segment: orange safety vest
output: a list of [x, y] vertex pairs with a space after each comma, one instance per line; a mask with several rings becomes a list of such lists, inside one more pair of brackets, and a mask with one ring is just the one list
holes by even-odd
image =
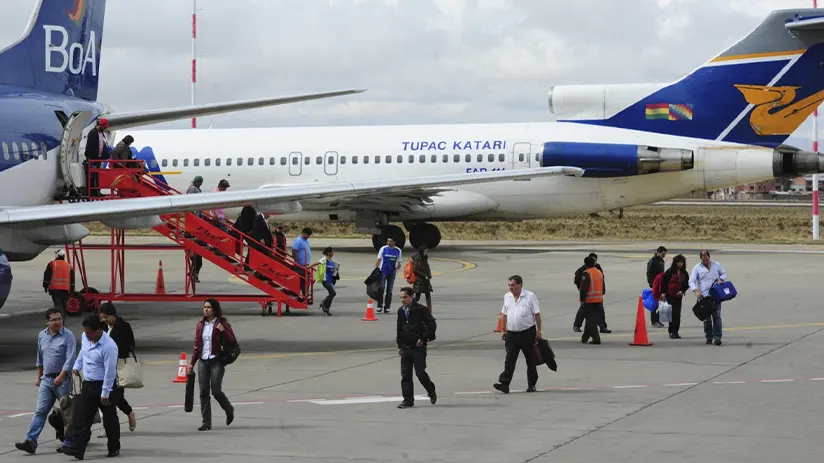
[[70, 265], [64, 260], [55, 260], [51, 262], [52, 270], [51, 280], [49, 286], [49, 290], [55, 291], [58, 290], [70, 291]]
[[590, 276], [590, 282], [588, 291], [584, 303], [603, 303], [604, 283], [603, 274], [598, 269], [593, 267], [584, 271]]

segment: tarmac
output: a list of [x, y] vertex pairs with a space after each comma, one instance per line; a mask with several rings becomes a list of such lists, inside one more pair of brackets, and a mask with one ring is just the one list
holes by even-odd
[[[375, 252], [365, 240], [312, 240], [314, 259], [326, 245], [336, 246], [343, 276], [329, 317], [316, 307], [326, 291], [316, 286], [316, 306], [283, 317], [261, 316], [259, 307], [233, 303], [225, 308], [244, 352], [227, 370], [223, 388], [235, 406], [235, 422], [225, 427], [223, 412], [213, 400], [213, 430], [201, 433], [197, 391], [193, 413], [183, 412], [184, 384], [173, 383], [181, 351], [190, 357], [195, 325], [201, 313], [199, 301], [187, 304], [116, 303], [119, 312], [135, 329], [138, 355], [144, 359], [144, 389], [127, 389], [126, 396], [139, 417], [136, 431], [131, 433], [121, 413], [121, 457], [133, 461], [215, 461], [232, 456], [238, 461], [357, 462], [640, 462], [810, 462], [821, 458], [824, 408], [824, 319], [817, 294], [823, 248], [815, 246], [760, 246], [749, 244], [662, 243], [670, 249], [668, 259], [683, 251], [690, 268], [698, 262], [698, 250], [705, 246], [727, 270], [740, 295], [723, 305], [724, 345], [705, 346], [701, 323], [691, 312], [694, 296], [686, 296], [680, 340], [669, 340], [665, 330], [646, 325], [653, 346], [632, 348], [638, 296], [645, 286], [645, 264], [659, 243], [512, 243], [446, 242], [432, 253], [434, 315], [438, 321], [437, 340], [430, 345], [427, 370], [437, 387], [438, 401], [432, 406], [415, 378], [416, 407], [401, 410], [399, 358], [394, 342], [400, 278], [396, 281], [392, 314], [377, 314], [378, 322], [362, 321], [367, 301], [363, 281], [374, 264]], [[53, 255], [47, 251], [32, 262], [12, 263], [15, 279], [11, 298], [0, 312], [0, 462], [35, 461], [13, 447], [25, 438], [36, 401], [34, 364], [37, 332], [45, 326], [43, 314], [51, 299], [41, 290], [42, 271]], [[511, 274], [520, 274], [540, 299], [545, 333], [558, 359], [558, 372], [539, 366], [538, 393], [526, 393], [525, 363], [519, 359], [509, 396], [492, 389], [504, 365], [504, 346], [494, 329]], [[606, 315], [612, 334], [602, 334], [602, 346], [583, 344], [571, 324], [578, 306], [572, 274], [590, 250], [598, 251], [607, 278]], [[183, 291], [182, 252], [127, 252], [127, 290], [153, 292], [158, 262], [162, 258], [167, 291]], [[205, 261], [198, 290], [213, 293], [253, 292]], [[106, 291], [109, 285], [109, 252], [86, 252], [91, 285]], [[48, 424], [40, 438], [37, 461], [74, 460], [57, 452], [54, 432]], [[85, 459], [104, 458], [106, 449], [97, 424]], [[79, 339], [81, 317], [71, 317], [66, 324]]]

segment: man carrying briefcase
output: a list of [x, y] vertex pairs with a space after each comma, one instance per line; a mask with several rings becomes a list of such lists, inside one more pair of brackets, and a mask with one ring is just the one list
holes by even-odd
[[[699, 301], [706, 299], [702, 304], [706, 304], [706, 310], [710, 309], [708, 302], [713, 302], [709, 296], [710, 289], [716, 282], [723, 283], [727, 278], [727, 273], [723, 266], [717, 261], [711, 260], [710, 253], [707, 249], [700, 252], [701, 262], [694, 267], [691, 273], [689, 281], [689, 287], [695, 294]], [[710, 345], [714, 343], [717, 347], [721, 345], [722, 332], [721, 303], [717, 303], [717, 309], [711, 313], [711, 315], [703, 320], [706, 340], [706, 344]]]

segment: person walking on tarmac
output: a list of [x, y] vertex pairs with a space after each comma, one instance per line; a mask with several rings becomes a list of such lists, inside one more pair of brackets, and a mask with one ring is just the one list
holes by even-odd
[[672, 306], [672, 317], [668, 327], [669, 337], [672, 339], [680, 339], [679, 331], [680, 327], [683, 297], [689, 287], [689, 275], [686, 268], [686, 260], [683, 255], [679, 254], [673, 258], [670, 268], [664, 272], [660, 285], [660, 299], [664, 300]]
[[600, 335], [596, 326], [599, 319], [599, 313], [603, 311], [603, 296], [605, 293], [605, 284], [603, 273], [596, 268], [596, 263], [590, 256], [585, 259], [586, 270], [583, 275], [580, 288], [580, 300], [584, 311], [585, 321], [581, 342], [586, 343], [591, 338], [590, 344], [601, 344]]
[[[665, 259], [667, 252], [667, 248], [663, 246], [659, 246], [654, 256], [648, 261], [647, 265], [646, 276], [650, 290], [653, 286], [653, 282], [657, 276], [665, 271], [666, 267]], [[659, 315], [657, 311], [651, 312], [650, 317], [651, 325], [662, 329], [664, 326], [659, 320]]]
[[321, 281], [323, 287], [327, 290], [328, 294], [326, 298], [321, 302], [320, 307], [323, 312], [327, 315], [331, 315], [330, 310], [331, 304], [336, 295], [336, 291], [334, 287], [337, 280], [339, 280], [339, 264], [333, 261], [334, 251], [333, 247], [326, 247], [323, 252], [324, 257], [320, 259], [319, 264], [316, 268], [316, 272], [315, 281]]
[[43, 283], [44, 291], [50, 294], [52, 298], [54, 308], [60, 310], [62, 317], [66, 318], [66, 305], [70, 295], [75, 290], [75, 275], [74, 271], [65, 259], [65, 250], [59, 249], [55, 252], [56, 258], [47, 265], [43, 277]]
[[[584, 321], [585, 313], [582, 302], [580, 304], [574, 320], [573, 329], [576, 332], [582, 332], [581, 327]], [[575, 274], [574, 283], [577, 289], [580, 291], [580, 286], [583, 275], [587, 268], [585, 257], [584, 264], [576, 270]], [[611, 333], [612, 331], [608, 329], [605, 319], [605, 311], [599, 314], [598, 325], [600, 329], [600, 333]], [[597, 253], [591, 252], [588, 257], [592, 258], [595, 263], [595, 268], [601, 272], [604, 276], [604, 272], [601, 266], [597, 263], [598, 257]]]
[[[112, 339], [118, 345], [118, 359], [127, 359], [131, 356], [135, 356], [135, 350], [136, 346], [134, 334], [130, 324], [124, 319], [117, 315], [115, 306], [109, 302], [105, 302], [100, 305], [99, 311], [101, 320], [106, 324], [108, 328], [107, 332]], [[128, 418], [130, 432], [134, 432], [136, 428], [136, 417], [132, 408], [126, 399], [124, 393], [118, 397], [119, 399], [115, 404]], [[98, 436], [100, 438], [106, 438], [105, 432]]]
[[229, 426], [234, 421], [234, 408], [222, 389], [222, 385], [226, 367], [222, 361], [223, 347], [222, 339], [232, 345], [237, 342], [231, 325], [223, 315], [221, 307], [218, 301], [210, 298], [204, 302], [203, 311], [203, 316], [197, 324], [195, 332], [193, 352], [190, 367], [191, 371], [198, 365], [197, 375], [200, 389], [200, 404], [202, 419], [202, 424], [197, 430], [206, 431], [212, 429], [212, 418], [210, 398], [210, 392], [226, 414], [226, 425]]
[[415, 276], [415, 280], [413, 284], [413, 288], [415, 292], [415, 303], [419, 302], [422, 294], [425, 295], [427, 308], [432, 313], [432, 305], [431, 294], [432, 290], [431, 280], [432, 276], [428, 260], [428, 248], [425, 244], [418, 247], [418, 252], [412, 256], [412, 269]]
[[524, 353], [527, 369], [527, 379], [528, 383], [527, 392], [535, 392], [538, 376], [533, 347], [542, 338], [542, 321], [538, 299], [534, 293], [523, 288], [523, 278], [519, 275], [512, 275], [508, 282], [509, 292], [505, 294], [503, 306], [501, 310], [503, 330], [501, 338], [505, 343], [506, 354], [504, 371], [500, 374], [498, 382], [492, 386], [505, 394], [509, 393], [511, 383], [519, 353]]
[[392, 237], [387, 237], [387, 244], [380, 248], [376, 259], [375, 268], [379, 268], [381, 272], [381, 283], [384, 288], [385, 293], [385, 297], [377, 301], [377, 312], [390, 313], [390, 306], [392, 298], [392, 291], [396, 275], [401, 266], [402, 260], [402, 254], [401, 249], [396, 246], [395, 241]]
[[427, 344], [436, 338], [437, 323], [428, 309], [413, 300], [414, 292], [411, 287], [405, 287], [400, 290], [401, 307], [398, 311], [396, 333], [396, 341], [401, 362], [401, 385], [403, 400], [397, 407], [402, 409], [414, 407], [414, 386], [412, 376], [413, 367], [417, 377], [429, 396], [431, 404], [435, 404], [437, 400], [436, 387], [426, 371]]

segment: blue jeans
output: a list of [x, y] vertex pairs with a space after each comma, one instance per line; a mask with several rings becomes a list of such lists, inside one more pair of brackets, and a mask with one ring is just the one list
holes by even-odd
[[67, 374], [65, 379], [59, 388], [54, 388], [53, 383], [54, 379], [42, 376], [38, 394], [36, 410], [31, 422], [30, 429], [27, 435], [27, 440], [31, 441], [36, 448], [38, 438], [42, 431], [46, 423], [48, 414], [54, 405], [55, 401], [69, 394], [72, 386], [71, 375]]
[[391, 305], [393, 297], [393, 287], [395, 279], [396, 273], [389, 274], [385, 274], [381, 273], [381, 283], [384, 287], [385, 291], [385, 295], [383, 303], [379, 300], [378, 303], [378, 309], [385, 307], [387, 313]]
[[722, 322], [721, 313], [722, 303], [717, 303], [718, 310], [709, 317], [703, 321], [706, 340], [710, 340], [715, 339], [720, 340], [722, 336]]

